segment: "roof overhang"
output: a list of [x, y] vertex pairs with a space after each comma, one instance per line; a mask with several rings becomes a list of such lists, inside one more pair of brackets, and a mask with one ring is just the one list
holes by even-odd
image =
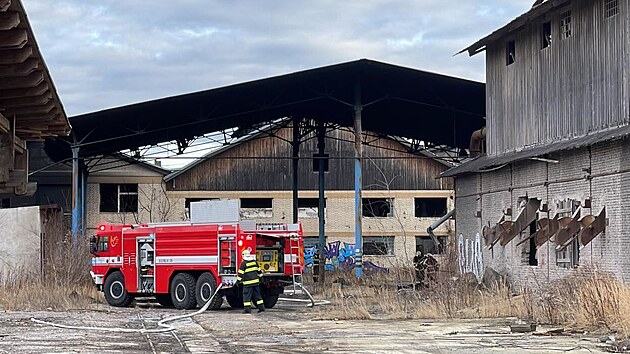
[[90, 156], [182, 139], [191, 139], [207, 133], [234, 128], [245, 128], [284, 117], [316, 119], [348, 127], [353, 126], [355, 95], [361, 96], [363, 129], [378, 133], [420, 139], [436, 144], [466, 148], [472, 132], [483, 126], [485, 111], [485, 85], [481, 83], [393, 65], [365, 59], [349, 62], [193, 93], [144, 102], [77, 116], [71, 118], [73, 141], [66, 141], [64, 146], [57, 141], [48, 142], [47, 153], [57, 160], [69, 157], [69, 144], [79, 147], [80, 156]]
[[560, 151], [568, 150], [590, 146], [598, 143], [626, 138], [630, 135], [630, 126], [623, 126], [593, 133], [575, 138], [553, 142], [548, 144], [540, 145], [518, 151], [511, 152], [495, 156], [491, 156], [483, 155], [474, 159], [466, 161], [460, 165], [443, 172], [439, 177], [452, 177], [469, 173], [484, 172], [488, 172], [494, 170], [511, 163], [531, 159], [537, 159], [548, 154]]
[[570, 3], [570, 0], [547, 0], [539, 4], [535, 5], [527, 12], [518, 17], [502, 27], [457, 53], [460, 54], [467, 51], [471, 57], [485, 50], [489, 44], [500, 40], [511, 33], [519, 30], [526, 25], [549, 12], [554, 10], [554, 9], [563, 7]]
[[23, 6], [20, 0], [0, 0], [0, 116], [0, 120], [6, 119], [13, 128], [16, 136], [24, 140], [36, 140], [53, 136], [67, 135], [70, 130], [70, 126], [65, 112], [36, 41]]

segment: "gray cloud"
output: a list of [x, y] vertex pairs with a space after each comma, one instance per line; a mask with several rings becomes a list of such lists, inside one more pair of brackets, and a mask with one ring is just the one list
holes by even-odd
[[146, 100], [221, 86], [345, 61], [367, 58], [477, 80], [484, 80], [483, 56], [452, 55], [531, 7], [532, 0], [503, 1], [489, 0], [430, 0], [400, 1], [396, 0], [346, 1], [222, 1], [183, 0], [173, 1], [135, 0], [122, 1], [100, 0], [56, 0], [53, 7], [49, 0], [22, 0], [68, 115], [73, 115]]

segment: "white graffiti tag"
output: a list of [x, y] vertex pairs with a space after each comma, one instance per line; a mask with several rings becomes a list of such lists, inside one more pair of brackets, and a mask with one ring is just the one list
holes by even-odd
[[475, 238], [466, 237], [462, 234], [459, 235], [458, 242], [458, 252], [459, 270], [461, 274], [465, 274], [470, 273], [474, 274], [478, 282], [482, 281], [484, 271], [482, 250], [480, 233], [477, 233]]

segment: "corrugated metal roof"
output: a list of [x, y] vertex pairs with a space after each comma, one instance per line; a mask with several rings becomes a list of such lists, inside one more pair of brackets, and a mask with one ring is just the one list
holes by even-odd
[[630, 133], [630, 126], [624, 126], [601, 131], [583, 136], [554, 142], [549, 144], [528, 148], [522, 150], [504, 154], [497, 156], [481, 156], [463, 163], [442, 173], [439, 177], [451, 177], [467, 173], [482, 172], [485, 170], [511, 163], [541, 156], [555, 152], [574, 149], [593, 145], [602, 142], [615, 140], [627, 137]]
[[571, 1], [567, 0], [545, 0], [541, 2], [537, 0], [531, 9], [502, 27], [457, 53], [458, 54], [468, 51], [469, 55], [472, 56], [477, 54], [485, 50], [488, 43], [490, 43], [500, 39], [509, 33], [518, 30], [528, 23], [557, 8], [565, 6]]

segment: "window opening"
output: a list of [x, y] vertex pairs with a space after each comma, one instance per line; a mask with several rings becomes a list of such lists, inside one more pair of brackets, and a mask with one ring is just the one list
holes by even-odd
[[365, 217], [393, 217], [393, 199], [387, 198], [362, 198], [362, 215]]
[[439, 242], [439, 247], [436, 246], [433, 240], [430, 236], [416, 236], [416, 252], [422, 252], [422, 254], [443, 254], [445, 250], [447, 237], [445, 236], [437, 236], [438, 244]]
[[[319, 198], [298, 198], [298, 218], [318, 218], [319, 202]], [[324, 214], [326, 209], [326, 199], [324, 199]]]
[[541, 49], [547, 48], [551, 46], [552, 40], [552, 28], [550, 20], [549, 22], [542, 23], [542, 27], [541, 32], [542, 36], [541, 41], [542, 41], [541, 45]]
[[511, 40], [513, 41], [508, 41], [506, 45], [506, 65], [510, 65], [514, 63], [516, 55], [515, 50], [515, 41]]
[[99, 208], [100, 212], [138, 212], [138, 184], [100, 184], [99, 188], [100, 196], [100, 206]]
[[389, 255], [394, 255], [394, 236], [363, 236], [363, 251], [364, 255], [372, 255], [376, 256]]
[[569, 38], [572, 34], [572, 29], [571, 10], [567, 10], [567, 11], [561, 13], [560, 18], [560, 27], [561, 39], [565, 39]]
[[273, 217], [273, 211], [272, 207], [273, 203], [273, 198], [240, 198], [240, 207], [241, 217], [246, 219], [259, 218], [269, 218]]
[[415, 217], [441, 217], [447, 214], [447, 198], [414, 198], [415, 208]]
[[618, 0], [605, 0], [604, 4], [605, 18], [609, 18], [613, 17], [619, 13], [619, 11]]
[[[561, 267], [566, 268], [573, 268], [579, 265], [579, 238], [575, 238], [567, 247], [560, 251], [556, 251], [556, 264]], [[580, 205], [580, 202], [574, 199], [566, 199], [558, 202], [556, 212], [559, 217], [571, 217]]]

